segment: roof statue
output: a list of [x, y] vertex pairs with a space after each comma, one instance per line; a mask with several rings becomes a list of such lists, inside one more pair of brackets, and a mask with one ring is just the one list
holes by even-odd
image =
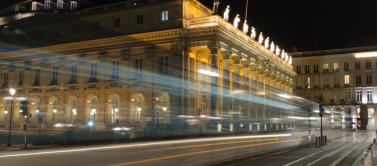
[[283, 48], [281, 55], [281, 57], [284, 61], [285, 52]]
[[266, 49], [267, 48], [268, 50], [269, 46], [269, 37], [266, 38], [264, 44]]
[[292, 65], [292, 56], [290, 56], [288, 62], [289, 65]]
[[264, 40], [263, 35], [263, 33], [261, 32], [259, 36], [258, 41], [260, 44], [263, 44], [263, 38]]
[[247, 20], [245, 20], [243, 27], [243, 33], [246, 34], [248, 33], [249, 26], [247, 24]]
[[285, 54], [285, 61], [288, 62], [289, 58], [287, 51]]
[[218, 11], [219, 4], [220, 4], [219, 0], [215, 0], [213, 4], [213, 15], [216, 15]]
[[273, 41], [272, 40], [270, 47], [270, 51], [273, 52], [275, 51], [275, 45]]
[[240, 21], [239, 15], [238, 13], [234, 20], [234, 27], [237, 28], [238, 28], [238, 25]]
[[224, 17], [223, 17], [225, 21], [227, 21], [228, 23], [229, 19], [230, 7], [229, 5], [228, 5], [224, 13]]
[[276, 53], [275, 53], [278, 57], [280, 55], [280, 51], [281, 51], [279, 47], [280, 46], [276, 46]]
[[256, 37], [256, 32], [254, 27], [251, 27], [251, 37], [254, 41]]

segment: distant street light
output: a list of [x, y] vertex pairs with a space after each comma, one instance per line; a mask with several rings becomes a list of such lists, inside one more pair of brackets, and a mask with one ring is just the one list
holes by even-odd
[[7, 146], [11, 146], [11, 131], [12, 117], [12, 113], [13, 99], [16, 92], [16, 91], [13, 87], [12, 85], [12, 87], [9, 91], [12, 97], [11, 100], [11, 106], [10, 113], [9, 128], [8, 138], [8, 142]]

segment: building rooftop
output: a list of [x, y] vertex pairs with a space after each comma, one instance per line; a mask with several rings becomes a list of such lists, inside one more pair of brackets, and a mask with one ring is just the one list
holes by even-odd
[[336, 55], [343, 54], [347, 54], [364, 52], [368, 52], [377, 51], [377, 46], [369, 46], [367, 47], [357, 47], [349, 48], [335, 49], [323, 50], [313, 51], [295, 52], [291, 52], [290, 55], [294, 58], [301, 57], [320, 56]]

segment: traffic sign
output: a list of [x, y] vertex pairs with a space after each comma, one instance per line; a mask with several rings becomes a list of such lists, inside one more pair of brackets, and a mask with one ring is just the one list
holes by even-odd
[[323, 115], [325, 111], [324, 108], [320, 108], [320, 114]]
[[43, 123], [43, 118], [39, 118], [38, 121], [38, 123]]

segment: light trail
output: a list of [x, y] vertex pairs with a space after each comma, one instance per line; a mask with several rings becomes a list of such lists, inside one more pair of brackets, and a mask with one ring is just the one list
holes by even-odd
[[220, 141], [227, 140], [244, 139], [261, 138], [282, 137], [288, 137], [292, 135], [290, 134], [278, 134], [274, 135], [261, 135], [243, 136], [223, 137], [217, 138], [213, 138], [193, 139], [184, 140], [170, 141], [155, 142], [149, 143], [144, 143], [128, 145], [114, 146], [103, 147], [93, 148], [86, 148], [70, 150], [65, 150], [51, 151], [45, 152], [27, 153], [10, 155], [6, 155], [0, 156], [0, 158], [12, 157], [29, 156], [39, 155], [48, 154], [69, 153], [70, 152], [83, 152], [87, 151], [104, 150], [112, 149], [125, 148], [139, 147], [143, 146], [164, 145], [168, 144], [189, 143], [201, 142], [212, 141]]
[[160, 149], [154, 150], [149, 150], [152, 151], [159, 151], [166, 150], [181, 149], [188, 148], [197, 147], [210, 146], [219, 145], [232, 144], [241, 143], [254, 142], [269, 141], [273, 140], [277, 140], [280, 138], [275, 138], [273, 139], [268, 139], [254, 140], [244, 141], [228, 142], [221, 143], [207, 144], [198, 145], [186, 146], [179, 147], [169, 148]]
[[257, 146], [275, 144], [288, 142], [299, 141], [305, 140], [305, 138], [301, 139], [284, 141], [281, 141], [265, 143], [248, 145], [233, 147], [217, 149], [204, 151], [188, 153], [176, 155], [169, 156], [157, 158], [150, 159], [137, 161], [110, 165], [108, 166], [121, 166], [137, 164], [149, 162], [161, 160], [176, 158], [181, 157], [187, 156], [200, 154], [214, 152], [222, 151], [227, 150], [243, 148]]

